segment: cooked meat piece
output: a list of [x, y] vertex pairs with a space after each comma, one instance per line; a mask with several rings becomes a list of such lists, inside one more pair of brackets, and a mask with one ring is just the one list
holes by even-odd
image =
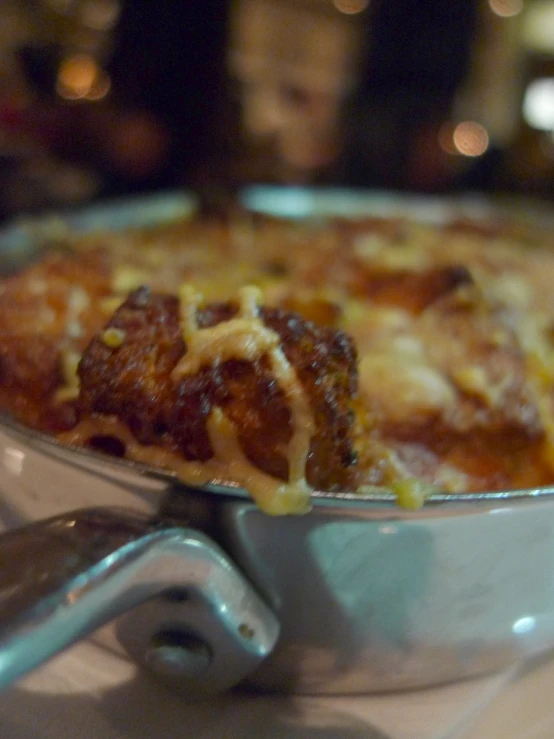
[[[292, 434], [291, 416], [287, 400], [265, 356], [249, 361], [234, 359], [202, 367], [198, 372], [175, 379], [171, 373], [187, 350], [180, 324], [180, 302], [175, 296], [153, 294], [146, 288], [140, 288], [118, 309], [103, 332], [94, 338], [84, 354], [79, 367], [81, 390], [78, 406], [81, 419], [96, 414], [115, 416], [126, 425], [141, 444], [160, 446], [189, 460], [205, 461], [213, 455], [206, 423], [214, 407], [220, 408], [235, 425], [242, 450], [251, 463], [271, 476], [288, 479], [287, 446]], [[294, 314], [278, 309], [260, 308], [260, 319], [281, 338], [281, 349], [294, 369], [313, 412], [315, 427], [306, 466], [308, 484], [328, 490], [354, 486], [355, 456], [352, 443], [350, 401], [356, 390], [356, 355], [352, 341], [342, 332], [317, 327]], [[196, 311], [199, 329], [211, 327], [231, 319], [237, 314], [238, 306], [229, 303], [209, 305]]]

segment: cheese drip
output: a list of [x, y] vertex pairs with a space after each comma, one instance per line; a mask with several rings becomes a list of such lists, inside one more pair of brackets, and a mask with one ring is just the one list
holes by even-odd
[[125, 424], [115, 417], [99, 415], [81, 421], [72, 430], [58, 434], [58, 439], [64, 443], [82, 447], [95, 437], [106, 436], [119, 439], [125, 446], [125, 457], [163, 469], [174, 471], [180, 480], [191, 486], [198, 486], [210, 483], [219, 484], [236, 483], [252, 494], [258, 505], [264, 512], [273, 515], [300, 514], [309, 511], [309, 497], [311, 490], [305, 483], [294, 485], [275, 479], [254, 466], [245, 458], [237, 438], [235, 425], [226, 418], [219, 408], [215, 408], [208, 419], [207, 428], [214, 455], [209, 460], [202, 462], [185, 460], [176, 453], [157, 446], [142, 445], [135, 438]]
[[292, 433], [287, 450], [289, 481], [284, 481], [269, 475], [253, 465], [246, 457], [240, 445], [235, 424], [225, 416], [221, 408], [214, 407], [207, 421], [207, 428], [213, 455], [208, 461], [186, 461], [176, 453], [159, 447], [140, 444], [125, 425], [115, 417], [99, 415], [83, 420], [72, 430], [59, 435], [60, 441], [81, 446], [86, 445], [94, 436], [110, 436], [120, 439], [125, 445], [127, 457], [145, 463], [175, 471], [180, 480], [190, 485], [201, 485], [211, 482], [235, 482], [249, 492], [263, 511], [274, 516], [309, 511], [311, 490], [305, 478], [306, 462], [315, 425], [309, 402], [294, 369], [281, 349], [279, 335], [265, 326], [259, 317], [258, 303], [261, 293], [255, 288], [244, 288], [240, 293], [239, 313], [230, 320], [205, 329], [199, 329], [197, 322], [197, 309], [203, 297], [187, 286], [180, 291], [181, 321], [183, 335], [187, 344], [187, 351], [171, 375], [175, 381], [188, 374], [195, 374], [204, 366], [235, 359], [252, 362], [265, 356], [270, 364], [271, 370], [289, 404]]
[[61, 369], [65, 384], [61, 387], [57, 389], [54, 395], [54, 403], [59, 404], [76, 399], [79, 395], [80, 389], [80, 384], [77, 372], [79, 363], [81, 358], [81, 354], [70, 349], [65, 349], [60, 354]]
[[187, 351], [173, 371], [172, 380], [177, 381], [184, 376], [198, 373], [202, 367], [232, 360], [252, 362], [267, 357], [271, 371], [284, 394], [289, 405], [292, 433], [287, 450], [289, 477], [288, 483], [267, 475], [252, 465], [246, 458], [238, 441], [236, 428], [219, 407], [214, 409], [208, 422], [208, 430], [214, 455], [211, 463], [219, 468], [223, 466], [225, 473], [248, 490], [263, 510], [269, 513], [283, 513], [300, 512], [308, 509], [311, 490], [305, 478], [306, 462], [315, 425], [312, 411], [307, 397], [294, 369], [280, 347], [281, 340], [278, 334], [265, 326], [259, 316], [260, 291], [253, 287], [241, 288], [239, 310], [235, 318], [201, 330], [197, 322], [197, 309], [203, 297], [188, 285], [180, 290], [180, 311], [183, 336], [187, 344]]

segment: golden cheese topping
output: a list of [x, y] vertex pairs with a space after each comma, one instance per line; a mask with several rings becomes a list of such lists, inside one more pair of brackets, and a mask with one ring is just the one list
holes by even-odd
[[[199, 329], [196, 316], [198, 307], [203, 301], [202, 296], [190, 286], [184, 286], [180, 292], [180, 308], [182, 332], [187, 344], [187, 351], [173, 371], [172, 379], [176, 382], [185, 375], [198, 373], [202, 367], [228, 361], [232, 359], [253, 362], [264, 357], [268, 360], [272, 372], [288, 403], [292, 430], [287, 452], [289, 475], [288, 482], [272, 477], [250, 463], [240, 445], [235, 425], [218, 406], [213, 409], [206, 424], [213, 456], [205, 462], [189, 462], [166, 450], [139, 444], [126, 427], [115, 418], [99, 417], [84, 420], [71, 431], [61, 435], [62, 440], [75, 444], [82, 444], [92, 437], [100, 435], [116, 436], [125, 443], [127, 456], [137, 460], [173, 469], [184, 482], [194, 485], [207, 483], [214, 480], [232, 481], [248, 490], [265, 513], [277, 515], [306, 512], [310, 507], [311, 488], [306, 481], [306, 462], [314, 429], [313, 414], [307, 397], [294, 369], [281, 349], [279, 335], [264, 325], [259, 314], [260, 290], [247, 286], [240, 291], [239, 311], [235, 317], [209, 328]], [[124, 342], [124, 332], [110, 327], [101, 334], [100, 339], [107, 346], [117, 348]], [[77, 375], [73, 371], [67, 378], [74, 382]]]
[[124, 330], [113, 327], [111, 327], [106, 329], [101, 333], [100, 338], [103, 344], [109, 348], [115, 349], [120, 347], [123, 345], [126, 335]]
[[[257, 218], [197, 220], [153, 230], [74, 238], [75, 252], [85, 260], [98, 248], [103, 256], [96, 276], [61, 258], [0, 285], [0, 358], [7, 380], [0, 379], [0, 403], [20, 413], [30, 409], [26, 421], [32, 425], [45, 398], [53, 398], [58, 407], [80, 394], [76, 370], [80, 355], [95, 334], [115, 353], [127, 343], [125, 337], [112, 330], [102, 334], [102, 327], [132, 289], [146, 283], [157, 293], [180, 295], [181, 329], [188, 350], [173, 369], [173, 381], [198, 372], [204, 366], [235, 359], [251, 362], [263, 359], [285, 397], [290, 416], [291, 437], [286, 451], [289, 473], [286, 481], [264, 474], [246, 458], [234, 423], [217, 407], [208, 420], [208, 435], [215, 456], [204, 465], [183, 461], [163, 450], [142, 446], [127, 433], [128, 455], [175, 469], [188, 481], [235, 477], [269, 512], [303, 509], [310, 496], [305, 470], [320, 409], [312, 408], [277, 335], [260, 319], [260, 304], [295, 312], [318, 325], [343, 330], [354, 338], [358, 355], [359, 393], [355, 400], [359, 490], [374, 484], [395, 491], [404, 506], [418, 505], [429, 485], [455, 493], [554, 484], [554, 251], [551, 232], [519, 223], [424, 225], [402, 220], [319, 221], [311, 224]], [[198, 326], [197, 313], [204, 295], [209, 302], [231, 301], [240, 289], [240, 306], [234, 318], [204, 329]]]
[[212, 327], [199, 329], [196, 318], [196, 313], [203, 297], [189, 285], [180, 289], [180, 311], [183, 336], [187, 344], [187, 351], [173, 371], [172, 378], [177, 381], [184, 376], [198, 373], [202, 367], [233, 360], [253, 362], [264, 357], [268, 360], [272, 372], [288, 403], [292, 429], [292, 433], [287, 452], [289, 479], [286, 483], [270, 477], [252, 466], [241, 451], [234, 425], [219, 408], [214, 409], [208, 423], [211, 445], [214, 452], [214, 464], [232, 470], [232, 478], [247, 488], [264, 511], [272, 513], [297, 512], [308, 509], [311, 490], [305, 478], [306, 462], [314, 429], [313, 414], [307, 397], [293, 367], [280, 347], [281, 340], [279, 335], [265, 326], [259, 315], [260, 290], [254, 287], [243, 287], [240, 292], [239, 310], [236, 316]]
[[415, 358], [399, 353], [390, 352], [386, 354], [367, 354], [361, 359], [359, 373], [360, 391], [363, 397], [379, 407], [389, 421], [396, 422], [422, 414], [431, 414], [439, 412], [451, 406], [455, 399], [455, 391], [441, 373], [431, 366]]
[[79, 378], [77, 372], [78, 366], [81, 359], [81, 354], [71, 349], [66, 349], [61, 352], [61, 362], [62, 372], [65, 383], [65, 385], [59, 388], [55, 393], [54, 402], [59, 404], [67, 401], [76, 399], [79, 394]]
[[311, 490], [304, 480], [294, 483], [277, 480], [255, 467], [246, 459], [238, 441], [234, 424], [222, 413], [221, 409], [215, 408], [208, 419], [207, 426], [214, 456], [205, 462], [187, 461], [173, 452], [154, 446], [140, 444], [125, 425], [116, 418], [108, 416], [97, 416], [83, 420], [70, 431], [57, 434], [60, 441], [77, 446], [86, 446], [90, 439], [101, 436], [117, 438], [125, 444], [127, 457], [163, 469], [173, 470], [182, 481], [192, 486], [203, 485], [213, 482], [238, 484], [250, 493], [263, 511], [271, 515], [300, 514], [309, 511]]

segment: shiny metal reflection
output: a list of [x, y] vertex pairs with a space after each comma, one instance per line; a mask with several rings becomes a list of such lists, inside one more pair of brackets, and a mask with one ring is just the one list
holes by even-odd
[[[279, 625], [272, 613], [217, 545], [201, 533], [136, 514], [114, 509], [91, 509], [61, 516], [0, 535], [0, 688], [4, 688], [96, 628], [124, 613], [119, 629], [120, 639], [136, 660], [176, 688], [195, 696], [226, 690], [252, 672], [273, 649], [279, 633]], [[189, 589], [191, 597], [180, 603], [163, 595], [179, 587]], [[247, 635], [242, 628], [243, 623], [250, 627]]]

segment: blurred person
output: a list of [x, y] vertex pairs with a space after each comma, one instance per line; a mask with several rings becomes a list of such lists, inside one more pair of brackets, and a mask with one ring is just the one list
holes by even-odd
[[358, 18], [340, 13], [330, 0], [236, 0], [232, 7], [232, 18], [229, 45], [229, 68], [234, 79], [248, 154], [246, 164], [251, 176], [288, 182], [309, 182], [331, 167], [337, 159], [340, 143], [339, 119], [344, 101], [355, 79], [361, 48], [363, 25]]
[[478, 16], [478, 0], [452, 3], [436, 0], [421, 3], [416, 0], [339, 0], [324, 2], [273, 0], [241, 0], [236, 4], [233, 34], [231, 38], [231, 68], [239, 81], [243, 123], [263, 161], [272, 161], [274, 178], [286, 181], [332, 183], [358, 186], [434, 190], [453, 185], [448, 159], [438, 144], [438, 131], [452, 110], [454, 98], [469, 69]]

